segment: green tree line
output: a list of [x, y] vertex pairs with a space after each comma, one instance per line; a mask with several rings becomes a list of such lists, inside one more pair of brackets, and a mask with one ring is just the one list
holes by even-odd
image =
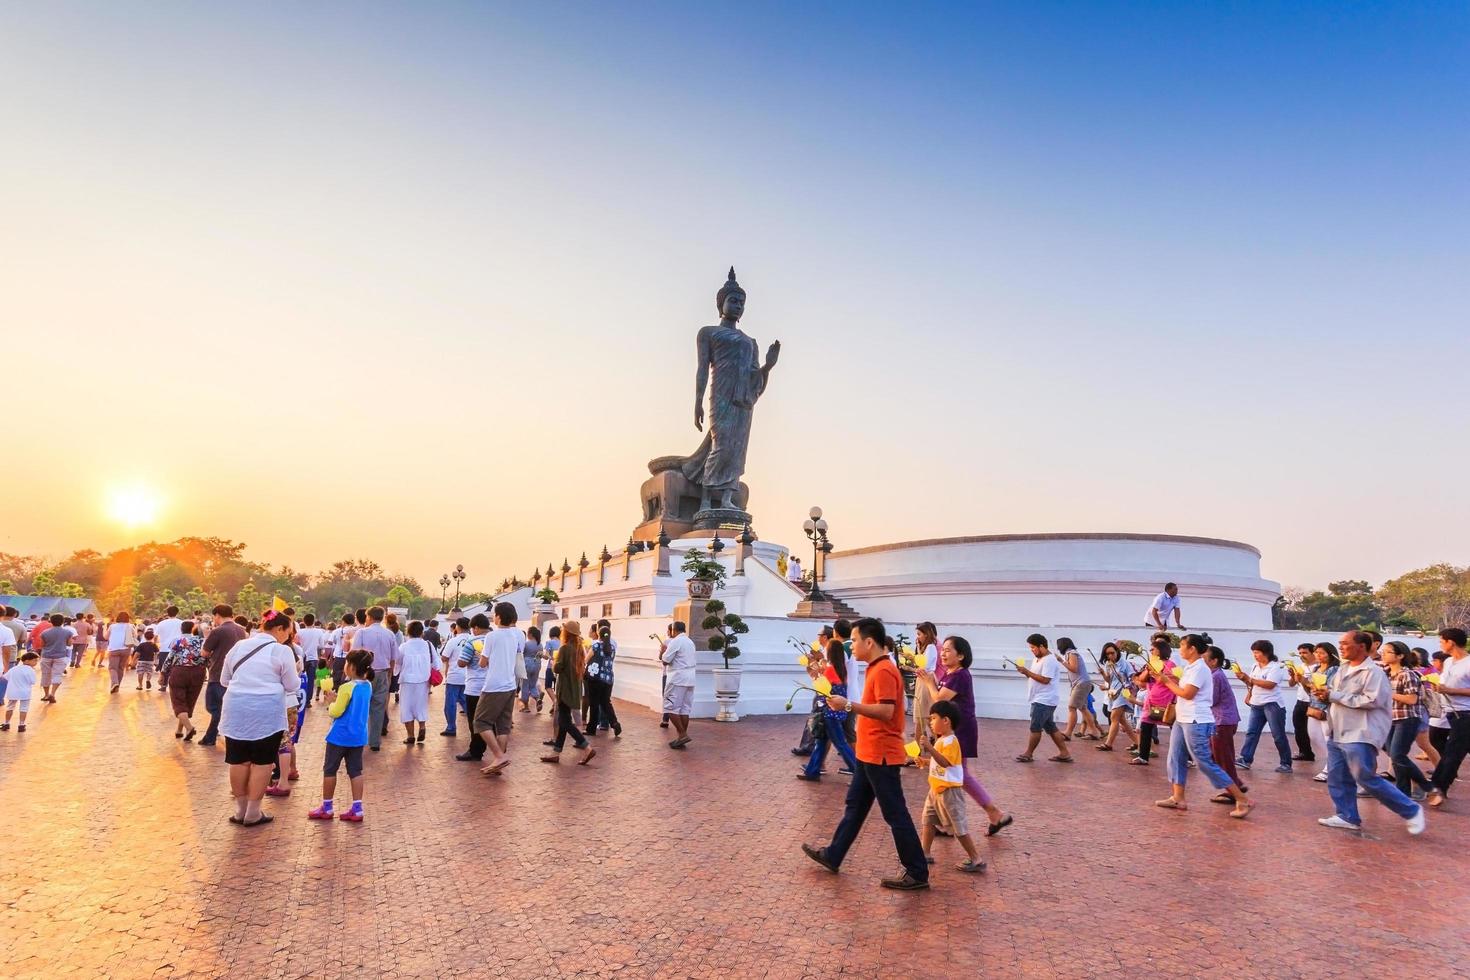
[[1290, 589], [1278, 600], [1274, 611], [1276, 625], [1283, 629], [1324, 630], [1330, 631], [1367, 627], [1389, 631], [1422, 630], [1431, 632], [1450, 625], [1462, 626], [1470, 621], [1470, 568], [1440, 563], [1403, 574], [1374, 589], [1365, 580], [1343, 580], [1330, 583], [1325, 590]]
[[266, 608], [277, 594], [299, 612], [337, 618], [345, 611], [374, 604], [408, 608], [413, 617], [429, 616], [439, 608], [439, 597], [427, 596], [413, 577], [390, 573], [369, 559], [341, 560], [314, 574], [252, 561], [243, 556], [247, 545], [219, 538], [186, 537], [170, 543], [149, 543], [108, 553], [83, 549], [54, 564], [36, 556], [17, 556], [0, 552], [0, 593], [93, 598], [104, 615], [124, 610], [140, 616], [159, 616], [168, 605], [176, 605], [187, 614], [225, 601], [245, 615], [254, 615]]

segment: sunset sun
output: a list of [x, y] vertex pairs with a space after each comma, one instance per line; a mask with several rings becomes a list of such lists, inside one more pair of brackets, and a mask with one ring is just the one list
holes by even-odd
[[107, 513], [111, 520], [128, 528], [136, 528], [154, 523], [159, 515], [162, 503], [158, 492], [152, 487], [139, 483], [111, 488], [107, 498]]

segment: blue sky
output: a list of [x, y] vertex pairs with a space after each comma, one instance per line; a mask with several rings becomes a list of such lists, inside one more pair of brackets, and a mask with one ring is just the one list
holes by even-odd
[[[1239, 537], [1263, 549], [1267, 574], [1296, 585], [1385, 576], [1438, 559], [1470, 564], [1462, 380], [1470, 239], [1470, 7], [1450, 4], [315, 4], [54, 4], [12, 6], [0, 42], [1, 121], [10, 147], [0, 160], [0, 260], [16, 277], [0, 294], [0, 315], [27, 339], [65, 336], [82, 359], [118, 367], [145, 390], [199, 377], [200, 365], [241, 347], [294, 365], [281, 389], [263, 398], [249, 368], [182, 413], [176, 397], [109, 398], [90, 388], [45, 409], [60, 441], [138, 444], [108, 475], [156, 482], [170, 502], [156, 534], [215, 533], [248, 540], [261, 556], [305, 565], [370, 553], [427, 578], [466, 556], [498, 577], [622, 539], [634, 523], [647, 458], [692, 449], [693, 331], [713, 318], [713, 294], [733, 262], [750, 293], [746, 330], [785, 349], [756, 421], [748, 478], [761, 535], [794, 543], [809, 504], [827, 507], [841, 547], [944, 534], [1071, 530], [1153, 531]], [[452, 479], [387, 480], [340, 500], [340, 464], [293, 467], [264, 499], [229, 482], [240, 449], [282, 437], [304, 445], [457, 456]], [[126, 537], [101, 521], [91, 485], [23, 490], [0, 549], [54, 552]]]

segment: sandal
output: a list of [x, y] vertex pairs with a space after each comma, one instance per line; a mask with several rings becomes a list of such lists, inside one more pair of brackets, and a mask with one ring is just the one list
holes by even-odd
[[254, 827], [273, 822], [274, 818], [273, 816], [262, 814], [261, 817], [254, 821], [242, 822], [240, 825], [244, 827]]
[[1186, 803], [1180, 802], [1170, 798], [1169, 799], [1161, 800], [1155, 802], [1155, 806], [1161, 808], [1183, 811], [1187, 811], [1188, 807]]
[[955, 865], [956, 869], [962, 872], [969, 873], [982, 873], [986, 871], [988, 865], [983, 861], [967, 860]]
[[1013, 823], [1013, 815], [1007, 814], [998, 822], [989, 824], [987, 832], [987, 836], [993, 836], [1006, 827]]
[[1017, 755], [1014, 761], [1022, 763], [1032, 763], [1034, 760], [1032, 756], [1026, 755]]
[[1442, 792], [1436, 789], [1430, 792], [1426, 797], [1425, 801], [1429, 806], [1437, 808], [1441, 807], [1445, 801], [1445, 797]]
[[1104, 743], [1099, 745], [1094, 748], [1099, 751], [1111, 752], [1114, 751], [1112, 746]]
[[1049, 761], [1069, 764], [1074, 762], [1074, 758], [1069, 755], [1064, 756], [1058, 755], [1049, 758]]
[[1237, 819], [1244, 819], [1254, 807], [1254, 804], [1247, 801], [1241, 801], [1229, 814], [1230, 817]]
[[1129, 765], [1145, 766], [1150, 765], [1149, 761], [1138, 757], [1135, 757], [1129, 761]]
[[1234, 798], [1227, 792], [1216, 795], [1210, 798], [1210, 802], [1219, 804], [1234, 805]]
[[596, 755], [598, 751], [594, 748], [589, 748], [589, 749], [584, 757], [578, 761], [577, 765], [582, 766], [587, 765]]

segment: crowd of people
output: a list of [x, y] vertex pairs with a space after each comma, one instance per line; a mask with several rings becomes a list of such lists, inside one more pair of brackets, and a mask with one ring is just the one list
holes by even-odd
[[[512, 764], [514, 716], [552, 709], [553, 733], [536, 757], [557, 765], [570, 739], [580, 767], [597, 757], [593, 737], [624, 734], [613, 700], [617, 649], [608, 620], [599, 620], [584, 638], [580, 622], [521, 628], [514, 604], [502, 602], [477, 615], [409, 622], [378, 606], [346, 612], [336, 624], [274, 608], [251, 620], [223, 604], [184, 619], [173, 606], [159, 620], [135, 623], [129, 613], [23, 620], [13, 608], [0, 610], [0, 731], [24, 733], [35, 702], [56, 703], [68, 672], [108, 667], [111, 695], [120, 693], [131, 671], [137, 691], [167, 694], [178, 740], [196, 741], [195, 712], [202, 694], [209, 723], [197, 744], [209, 747], [224, 737], [234, 823], [250, 828], [271, 823], [263, 798], [288, 795], [299, 774], [296, 749], [308, 711], [322, 704], [331, 720], [324, 737], [322, 800], [309, 819], [364, 821], [364, 752], [381, 752], [395, 706], [409, 752], [427, 741], [431, 690], [443, 685], [443, 737], [458, 738], [463, 718], [469, 743], [455, 759], [476, 764], [486, 778], [504, 777]], [[1096, 656], [1065, 637], [1027, 636], [1027, 655], [1005, 660], [1026, 681], [1030, 730], [1016, 763], [1033, 764], [1043, 737], [1056, 749], [1049, 762], [1074, 765], [1081, 741], [1106, 754], [1125, 748], [1130, 766], [1151, 766], [1162, 742], [1169, 793], [1156, 806], [1185, 813], [1192, 770], [1204, 778], [1231, 818], [1245, 819], [1257, 804], [1242, 774], [1251, 772], [1262, 735], [1270, 731], [1280, 775], [1322, 760], [1312, 779], [1326, 784], [1334, 812], [1318, 821], [1327, 828], [1360, 830], [1359, 799], [1373, 798], [1405, 821], [1410, 835], [1424, 832], [1426, 808], [1442, 807], [1470, 747], [1470, 664], [1464, 629], [1445, 628], [1434, 652], [1363, 630], [1348, 630], [1336, 642], [1303, 643], [1285, 660], [1265, 638], [1251, 644], [1249, 661], [1236, 663], [1205, 633], [1155, 633], [1145, 650], [1127, 641], [1107, 642]], [[860, 619], [825, 625], [805, 662], [815, 696], [795, 754], [807, 759], [797, 778], [818, 783], [832, 749], [849, 781], [844, 812], [828, 844], [802, 848], [819, 865], [836, 872], [875, 802], [892, 832], [903, 871], [881, 883], [903, 891], [928, 887], [936, 837], [953, 837], [966, 854], [958, 869], [973, 874], [987, 867], [965, 810], [971, 800], [986, 814], [985, 838], [1014, 823], [980, 781], [972, 647], [963, 636], [940, 637], [934, 623], [918, 623], [916, 650], [906, 662], [880, 620]], [[688, 748], [697, 656], [685, 623], [672, 621], [657, 642], [664, 675], [662, 727], [674, 729], [670, 750]], [[928, 787], [917, 827], [904, 796], [903, 768], [927, 769]], [[1180, 620], [1177, 598], [1166, 591], [1150, 611], [1152, 626]], [[345, 766], [352, 803], [338, 813], [335, 781]], [[1068, 687], [1066, 723], [1057, 723], [1065, 683]], [[1379, 772], [1378, 752], [1387, 752], [1390, 770]], [[1288, 712], [1294, 725], [1295, 752], [1287, 735]], [[1239, 703], [1231, 675], [1246, 689]]]
[[[1426, 807], [1442, 807], [1470, 747], [1470, 662], [1463, 628], [1441, 629], [1436, 652], [1385, 639], [1373, 630], [1348, 630], [1336, 642], [1302, 643], [1294, 661], [1281, 662], [1270, 639], [1251, 643], [1251, 664], [1233, 663], [1206, 633], [1164, 633], [1169, 613], [1180, 620], [1177, 590], [1165, 590], [1150, 611], [1150, 624], [1158, 628], [1147, 651], [1127, 652], [1127, 642], [1107, 642], [1098, 656], [1080, 651], [1070, 638], [1057, 638], [1055, 653], [1043, 633], [1027, 636], [1028, 655], [1006, 661], [1027, 683], [1030, 731], [1017, 763], [1030, 765], [1044, 735], [1056, 746], [1050, 762], [1073, 765], [1075, 742], [1094, 741], [1100, 752], [1113, 752], [1120, 736], [1127, 738], [1130, 766], [1149, 766], [1165, 731], [1169, 733], [1166, 760], [1169, 794], [1154, 805], [1171, 811], [1188, 812], [1187, 787], [1191, 770], [1203, 776], [1233, 819], [1245, 819], [1257, 805], [1240, 773], [1251, 771], [1261, 735], [1269, 728], [1279, 756], [1277, 774], [1291, 775], [1294, 762], [1326, 761], [1313, 780], [1326, 783], [1333, 813], [1318, 820], [1325, 828], [1361, 830], [1358, 800], [1372, 797], [1401, 819], [1412, 836], [1426, 830]], [[836, 748], [851, 779], [843, 818], [826, 846], [802, 845], [810, 859], [836, 873], [875, 801], [892, 833], [903, 870], [880, 884], [907, 891], [928, 887], [935, 835], [955, 836], [967, 854], [960, 871], [984, 871], [964, 813], [967, 795], [987, 812], [989, 837], [1012, 823], [969, 768], [977, 754], [971, 647], [963, 636], [939, 639], [933, 623], [919, 623], [913, 696], [906, 697], [892, 639], [875, 619], [824, 628], [814, 653], [802, 656], [816, 692], [813, 711], [794, 754], [809, 757], [797, 779], [819, 781], [828, 748]], [[900, 772], [913, 765], [928, 767], [929, 788], [918, 831], [904, 799]], [[1290, 752], [1284, 720], [1294, 690], [1297, 753]], [[1070, 685], [1066, 728], [1056, 722], [1064, 681]], [[1234, 746], [1244, 707], [1248, 721], [1239, 753]], [[1231, 673], [1246, 689], [1243, 707], [1237, 700]], [[1386, 752], [1392, 771], [1379, 772], [1378, 752]], [[912, 703], [912, 723], [905, 723], [905, 703]], [[856, 684], [859, 665], [866, 667], [864, 683]]]

